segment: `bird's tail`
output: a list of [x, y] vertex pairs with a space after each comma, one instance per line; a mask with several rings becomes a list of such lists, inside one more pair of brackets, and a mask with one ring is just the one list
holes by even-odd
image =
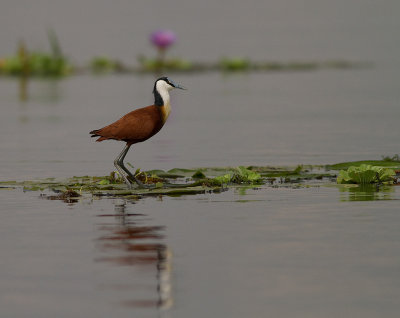
[[99, 130], [93, 130], [88, 133], [91, 134], [91, 137], [98, 137], [99, 135], [98, 134]]
[[108, 139], [104, 137], [100, 135], [99, 134], [99, 133], [101, 129], [97, 129], [97, 130], [90, 131], [91, 136], [92, 138], [95, 137], [101, 137], [96, 140], [98, 142]]

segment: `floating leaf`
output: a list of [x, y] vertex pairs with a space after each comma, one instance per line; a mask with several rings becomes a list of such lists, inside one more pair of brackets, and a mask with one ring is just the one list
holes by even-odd
[[202, 171], [198, 170], [192, 175], [193, 180], [194, 179], [201, 179], [206, 178], [205, 174]]
[[98, 184], [101, 185], [106, 185], [110, 184], [110, 180], [106, 179], [101, 180]]
[[225, 184], [230, 182], [231, 180], [231, 176], [230, 174], [226, 174], [224, 175], [213, 178], [215, 179], [212, 179], [220, 184]]
[[239, 166], [236, 170], [236, 172], [232, 178], [234, 183], [253, 183], [258, 181], [261, 180], [261, 175], [258, 173], [254, 171], [248, 169], [242, 166]]
[[345, 183], [368, 184], [375, 183], [392, 182], [395, 175], [395, 171], [393, 169], [365, 164], [361, 164], [360, 166], [353, 166], [349, 167], [347, 171], [341, 170], [337, 179], [337, 183], [341, 184]]

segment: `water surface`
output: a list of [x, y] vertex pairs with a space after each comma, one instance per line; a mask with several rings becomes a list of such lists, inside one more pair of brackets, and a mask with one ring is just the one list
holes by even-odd
[[8, 317], [74, 316], [105, 317], [113, 314], [119, 317], [129, 317], [133, 314], [143, 317], [232, 317], [255, 316], [266, 313], [277, 316], [318, 317], [356, 316], [371, 317], [382, 316], [395, 317], [399, 309], [397, 298], [400, 289], [399, 272], [400, 259], [397, 252], [400, 246], [398, 202], [399, 196], [397, 187], [387, 194], [384, 201], [350, 201], [351, 193], [338, 191], [337, 187], [287, 188], [267, 188], [242, 191], [231, 190], [220, 194], [209, 194], [177, 198], [149, 198], [134, 202], [125, 202], [120, 199], [97, 200], [83, 199], [73, 205], [38, 198], [38, 194], [1, 191], [2, 211], [1, 234], [8, 240], [1, 240], [0, 248], [5, 256], [1, 262], [1, 313]]

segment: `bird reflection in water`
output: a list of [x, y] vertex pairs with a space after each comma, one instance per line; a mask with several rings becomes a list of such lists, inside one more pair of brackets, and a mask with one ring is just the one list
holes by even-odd
[[115, 214], [108, 214], [98, 215], [101, 217], [108, 217], [113, 216], [119, 221], [113, 224], [108, 223], [101, 226], [101, 231], [109, 232], [99, 238], [100, 246], [103, 251], [112, 252], [107, 254], [112, 254], [116, 251], [123, 252], [116, 256], [107, 256], [97, 259], [97, 261], [114, 263], [113, 264], [119, 266], [130, 266], [136, 269], [150, 269], [154, 268], [156, 280], [156, 296], [152, 299], [142, 299], [126, 300], [122, 302], [123, 305], [135, 307], [155, 307], [165, 309], [171, 308], [173, 302], [171, 284], [171, 265], [172, 255], [167, 246], [161, 242], [164, 237], [162, 233], [164, 226], [148, 226], [140, 225], [143, 221], [141, 214], [128, 214], [125, 210], [126, 203], [125, 200], [117, 200], [115, 207]]

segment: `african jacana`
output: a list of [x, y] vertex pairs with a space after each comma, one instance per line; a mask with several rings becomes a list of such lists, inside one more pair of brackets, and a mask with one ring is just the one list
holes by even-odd
[[112, 140], [125, 141], [126, 145], [120, 154], [114, 159], [114, 164], [117, 170], [122, 177], [129, 188], [132, 188], [132, 184], [124, 173], [124, 172], [141, 187], [145, 185], [139, 180], [124, 166], [123, 161], [128, 151], [133, 144], [145, 141], [160, 131], [167, 119], [171, 111], [169, 91], [175, 88], [186, 89], [175, 83], [167, 77], [161, 77], [156, 80], [154, 84], [153, 92], [155, 100], [154, 105], [149, 106], [134, 110], [113, 123], [100, 129], [91, 131], [92, 137], [100, 137], [95, 141]]

